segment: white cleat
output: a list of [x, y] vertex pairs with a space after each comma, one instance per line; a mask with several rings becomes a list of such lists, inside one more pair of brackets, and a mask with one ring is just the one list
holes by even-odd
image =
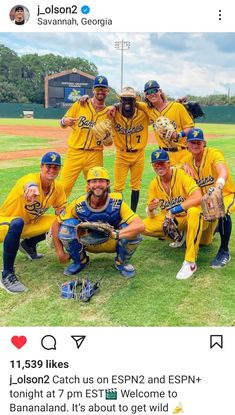
[[189, 278], [197, 271], [197, 267], [196, 263], [192, 262], [184, 261], [182, 266], [179, 272], [177, 273], [176, 278], [178, 280], [184, 280]]

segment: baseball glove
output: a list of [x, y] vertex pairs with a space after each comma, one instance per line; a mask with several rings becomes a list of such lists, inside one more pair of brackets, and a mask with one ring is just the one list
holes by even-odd
[[113, 144], [112, 124], [112, 122], [111, 121], [106, 119], [106, 120], [100, 122], [96, 124], [92, 127], [92, 131], [94, 135], [97, 140], [97, 144], [107, 146], [109, 146]]
[[78, 236], [79, 241], [83, 244], [86, 245], [96, 245], [101, 244], [105, 242], [109, 239], [111, 238], [112, 233], [114, 229], [111, 225], [107, 223], [97, 222], [91, 222], [87, 221], [79, 224], [77, 228]]
[[166, 117], [161, 116], [157, 118], [154, 124], [154, 127], [159, 134], [162, 139], [166, 144], [168, 147], [170, 143], [171, 148], [172, 147], [177, 147], [176, 143], [172, 138], [173, 133], [177, 130], [176, 129], [173, 123]]
[[201, 117], [205, 117], [205, 114], [199, 102], [192, 101], [188, 101], [187, 97], [182, 97], [177, 100], [177, 102], [179, 102], [184, 105], [190, 116], [194, 119]]
[[220, 218], [225, 216], [225, 209], [224, 205], [222, 192], [221, 189], [214, 187], [209, 188], [209, 189], [208, 193], [203, 196], [202, 199], [201, 204], [203, 216], [205, 221], [209, 221], [212, 222]]
[[182, 239], [182, 236], [178, 228], [178, 222], [175, 218], [168, 215], [166, 215], [163, 224], [163, 230], [166, 236], [173, 240], [173, 241], [178, 242]]

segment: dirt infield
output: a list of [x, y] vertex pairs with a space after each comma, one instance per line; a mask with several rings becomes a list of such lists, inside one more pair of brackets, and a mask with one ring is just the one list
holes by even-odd
[[[67, 142], [70, 131], [69, 129], [63, 129], [59, 127], [43, 127], [39, 126], [7, 125], [0, 125], [0, 134], [4, 134], [22, 136], [42, 138], [48, 138], [49, 142], [47, 147], [42, 147], [42, 149], [35, 149], [15, 151], [4, 152], [0, 152], [0, 160], [12, 160], [20, 158], [27, 158], [39, 156], [39, 157], [45, 153], [45, 149], [49, 151], [55, 150], [63, 154], [67, 151]], [[154, 132], [150, 131], [149, 134], [148, 144], [152, 144], [156, 143]], [[207, 139], [210, 138], [215, 138], [221, 135], [207, 135]], [[107, 147], [110, 149], [111, 147]]]

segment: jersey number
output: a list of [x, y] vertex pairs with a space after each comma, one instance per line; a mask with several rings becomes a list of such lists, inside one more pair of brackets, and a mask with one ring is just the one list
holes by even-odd
[[137, 141], [137, 143], [140, 143], [141, 135], [137, 135], [136, 137]]

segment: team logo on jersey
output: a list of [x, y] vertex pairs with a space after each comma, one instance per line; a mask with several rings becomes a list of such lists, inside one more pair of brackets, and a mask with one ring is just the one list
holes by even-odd
[[170, 209], [177, 205], [178, 205], [184, 201], [185, 199], [181, 196], [179, 196], [174, 198], [169, 201], [165, 201], [164, 199], [159, 199], [159, 203], [160, 207], [161, 210], [166, 209]]
[[34, 216], [38, 217], [43, 215], [48, 209], [49, 208], [43, 208], [40, 203], [41, 202], [36, 201], [29, 205], [25, 205], [25, 208], [27, 212]]
[[88, 120], [85, 116], [81, 116], [79, 117], [78, 126], [80, 128], [87, 129], [91, 129], [96, 123], [93, 121]]
[[121, 134], [128, 135], [129, 135], [142, 131], [144, 129], [143, 125], [138, 125], [134, 127], [130, 128], [125, 128], [120, 125], [121, 124], [116, 124], [115, 126], [115, 130]]
[[196, 180], [196, 182], [198, 185], [198, 186], [202, 188], [203, 187], [207, 187], [205, 186], [212, 185], [214, 183], [214, 179], [213, 176], [210, 175], [206, 177], [201, 179]]

